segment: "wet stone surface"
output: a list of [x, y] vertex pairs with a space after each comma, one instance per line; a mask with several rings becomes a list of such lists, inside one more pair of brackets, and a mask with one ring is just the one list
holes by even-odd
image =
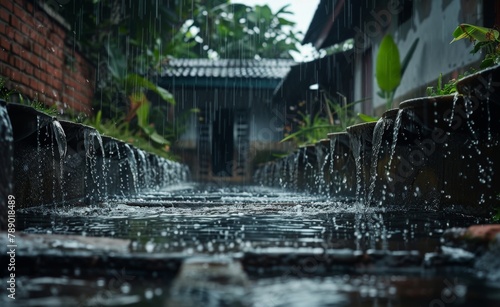
[[[74, 306], [358, 306], [388, 305], [397, 306], [467, 306], [474, 305], [495, 306], [500, 303], [500, 274], [488, 266], [498, 255], [498, 240], [479, 249], [461, 244], [460, 239], [469, 225], [485, 223], [484, 219], [446, 213], [426, 212], [380, 211], [355, 204], [260, 187], [228, 187], [185, 185], [125, 199], [116, 199], [91, 206], [73, 207], [69, 204], [51, 208], [24, 209], [18, 213], [17, 231], [22, 232], [17, 255], [19, 271], [17, 301], [25, 305]], [[6, 296], [1, 288], [2, 303]]]

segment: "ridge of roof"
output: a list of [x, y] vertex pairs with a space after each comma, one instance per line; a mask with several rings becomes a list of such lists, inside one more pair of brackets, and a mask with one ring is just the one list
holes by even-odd
[[163, 77], [200, 77], [223, 78], [244, 78], [267, 79], [281, 79], [287, 74], [291, 66], [298, 64], [294, 60], [288, 59], [222, 59], [218, 60], [206, 59], [184, 59], [171, 59], [164, 66], [160, 76]]

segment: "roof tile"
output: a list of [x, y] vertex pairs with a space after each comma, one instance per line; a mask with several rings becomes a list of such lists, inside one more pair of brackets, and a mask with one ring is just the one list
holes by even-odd
[[263, 59], [259, 60], [247, 59], [224, 59], [220, 60], [202, 59], [171, 59], [164, 67], [160, 77], [177, 77], [181, 76], [188, 77], [188, 76], [195, 77], [234, 78], [274, 79], [283, 79], [289, 70], [291, 66], [297, 64], [295, 61], [287, 59]]

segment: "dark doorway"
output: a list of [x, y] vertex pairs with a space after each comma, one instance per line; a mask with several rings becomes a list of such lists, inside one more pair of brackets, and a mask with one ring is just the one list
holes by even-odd
[[224, 108], [216, 111], [213, 123], [212, 144], [212, 171], [214, 176], [224, 177], [228, 177], [232, 176], [233, 170], [234, 140], [234, 112], [230, 109]]

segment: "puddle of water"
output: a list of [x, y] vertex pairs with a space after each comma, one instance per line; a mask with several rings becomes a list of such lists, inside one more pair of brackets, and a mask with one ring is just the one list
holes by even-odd
[[[131, 255], [159, 255], [178, 254], [188, 257], [203, 255], [222, 255], [241, 259], [249, 280], [248, 285], [228, 291], [240, 293], [235, 296], [227, 294], [227, 287], [218, 279], [216, 288], [185, 282], [181, 292], [173, 276], [162, 276], [161, 271], [152, 277], [142, 276], [140, 272], [128, 272], [123, 268], [124, 275], [131, 275], [133, 279], [117, 282], [114, 275], [82, 277], [74, 272], [63, 277], [36, 276], [32, 278], [25, 276], [20, 277], [18, 300], [28, 305], [43, 301], [52, 306], [167, 306], [185, 301], [185, 306], [374, 306], [380, 305], [423, 306], [451, 306], [500, 302], [499, 285], [487, 283], [465, 268], [448, 271], [437, 268], [424, 268], [419, 264], [388, 264], [388, 260], [367, 265], [324, 265], [320, 256], [325, 250], [339, 259], [350, 259], [366, 253], [377, 258], [377, 252], [392, 254], [395, 260], [407, 250], [422, 259], [426, 253], [434, 252], [439, 248], [441, 236], [445, 229], [483, 222], [481, 219], [446, 213], [380, 211], [385, 231], [371, 232], [372, 211], [365, 216], [355, 213], [354, 204], [338, 203], [324, 198], [259, 187], [201, 187], [193, 186], [181, 186], [128, 199], [116, 199], [92, 207], [62, 208], [45, 208], [45, 213], [27, 210], [18, 214], [18, 231], [41, 234], [64, 234], [131, 239]], [[264, 262], [252, 263], [247, 254], [284, 258], [298, 256], [300, 265], [267, 266]], [[108, 283], [121, 284], [111, 291], [105, 290]]]

